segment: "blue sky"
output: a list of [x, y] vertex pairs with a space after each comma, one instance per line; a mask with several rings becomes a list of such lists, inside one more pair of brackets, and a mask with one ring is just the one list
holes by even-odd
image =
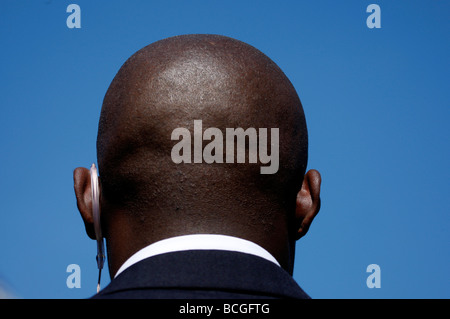
[[[73, 192], [72, 171], [77, 166], [89, 167], [96, 159], [95, 143], [98, 120], [103, 97], [116, 72], [129, 56], [149, 43], [174, 35], [193, 33], [212, 33], [230, 36], [255, 46], [275, 61], [284, 71], [298, 91], [306, 113], [310, 138], [309, 168], [318, 169], [322, 174], [322, 208], [306, 237], [298, 242], [294, 277], [313, 298], [450, 298], [449, 178], [450, 174], [449, 126], [450, 108], [449, 78], [450, 32], [450, 1], [361, 1], [80, 1], [20, 1], [4, 0], [0, 7], [0, 108], [0, 199], [0, 285], [20, 298], [86, 298], [95, 293], [97, 274], [95, 259], [96, 245], [87, 237], [77, 209]], [[73, 2], [81, 7], [81, 29], [68, 29], [66, 7]], [[381, 7], [381, 29], [368, 29], [366, 7], [373, 2]], [[376, 263], [381, 269], [381, 288], [368, 288], [366, 267]], [[69, 264], [78, 264], [81, 270], [81, 288], [68, 288], [66, 284]], [[108, 283], [107, 271], [103, 276], [102, 286]]]

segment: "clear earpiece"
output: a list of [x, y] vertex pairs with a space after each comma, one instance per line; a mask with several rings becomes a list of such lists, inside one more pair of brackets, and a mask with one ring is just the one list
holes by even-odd
[[100, 219], [100, 206], [99, 199], [100, 195], [99, 192], [98, 179], [98, 175], [97, 170], [95, 164], [92, 164], [90, 171], [91, 177], [92, 199], [92, 204], [94, 224], [94, 229], [97, 242], [97, 254], [96, 259], [99, 271], [98, 283], [97, 288], [97, 294], [100, 290], [101, 271], [103, 267], [105, 258], [103, 237], [102, 235]]

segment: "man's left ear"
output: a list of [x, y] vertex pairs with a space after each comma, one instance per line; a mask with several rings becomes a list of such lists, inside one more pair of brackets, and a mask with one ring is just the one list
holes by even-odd
[[297, 228], [296, 236], [296, 240], [297, 240], [304, 236], [307, 232], [313, 220], [318, 213], [320, 209], [321, 203], [320, 195], [321, 181], [321, 176], [318, 171], [313, 169], [314, 170], [310, 170], [305, 174], [301, 190], [298, 192], [296, 202], [296, 212], [295, 216]]
[[85, 168], [80, 167], [75, 169], [73, 173], [74, 183], [74, 189], [76, 197], [77, 202], [77, 206], [84, 223], [87, 235], [92, 239], [96, 239], [95, 235], [94, 226], [94, 220], [92, 206], [91, 176], [89, 170]]

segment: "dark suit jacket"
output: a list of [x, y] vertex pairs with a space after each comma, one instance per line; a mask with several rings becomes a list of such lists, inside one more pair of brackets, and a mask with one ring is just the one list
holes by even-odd
[[146, 298], [177, 299], [233, 299], [244, 298], [248, 299], [257, 298], [288, 298], [303, 299], [309, 297], [298, 285], [286, 271], [269, 261], [253, 255], [236, 252], [213, 250], [192, 250], [186, 251], [167, 253], [145, 259], [131, 266], [120, 274], [107, 286], [92, 298], [132, 298], [141, 299]]

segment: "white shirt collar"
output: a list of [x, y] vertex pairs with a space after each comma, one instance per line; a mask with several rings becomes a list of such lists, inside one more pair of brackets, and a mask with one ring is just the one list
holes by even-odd
[[276, 259], [267, 251], [260, 246], [250, 241], [235, 237], [225, 235], [207, 234], [195, 234], [193, 235], [186, 235], [174, 237], [158, 241], [145, 247], [134, 254], [121, 266], [115, 275], [114, 278], [126, 269], [136, 263], [146, 258], [165, 253], [190, 250], [223, 250], [232, 251], [250, 254], [258, 256], [270, 261], [280, 266]]

